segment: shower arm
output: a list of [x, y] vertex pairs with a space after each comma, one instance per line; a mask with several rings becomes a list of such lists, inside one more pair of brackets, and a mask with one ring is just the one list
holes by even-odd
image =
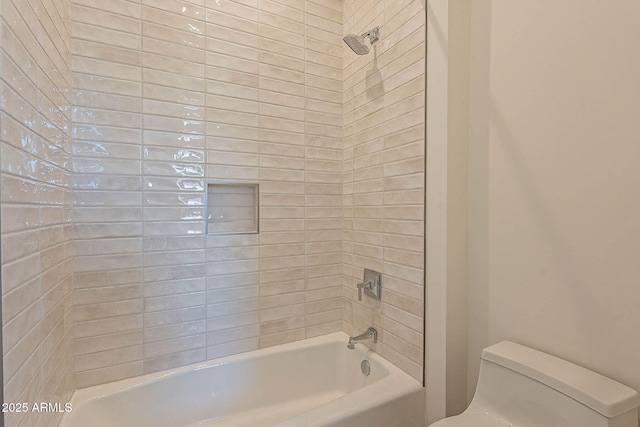
[[372, 29], [368, 31], [361, 35], [361, 37], [366, 38], [364, 37], [369, 37], [369, 40], [372, 45], [379, 40], [379, 26], [377, 26]]

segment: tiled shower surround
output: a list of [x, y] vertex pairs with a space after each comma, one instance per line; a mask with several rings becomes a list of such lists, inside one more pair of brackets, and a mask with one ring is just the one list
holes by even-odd
[[61, 417], [58, 413], [44, 415], [31, 411], [30, 405], [37, 402], [68, 402], [74, 389], [73, 378], [72, 264], [71, 193], [71, 115], [69, 32], [68, 8], [64, 0], [0, 0], [0, 75], [0, 133], [2, 252], [2, 298], [4, 403], [30, 402], [28, 413], [9, 412], [5, 414], [5, 426], [56, 426]]
[[[222, 1], [192, 2], [145, 0], [142, 4], [124, 1], [100, 2], [73, 0], [71, 9], [72, 27], [74, 130], [74, 247], [76, 346], [76, 382], [81, 387], [341, 330], [342, 326], [342, 80], [341, 1], [275, 3], [267, 0], [256, 2]], [[260, 234], [205, 235], [205, 189], [207, 182], [259, 183]]]
[[[41, 1], [40, 15], [55, 9], [64, 25], [58, 29], [61, 45], [71, 49], [56, 78], [68, 85], [55, 91], [43, 87], [30, 105], [45, 119], [49, 107], [59, 106], [64, 125], [34, 127], [16, 115], [23, 106], [3, 103], [3, 153], [2, 198], [5, 385], [13, 384], [11, 319], [35, 319], [27, 302], [36, 304], [41, 319], [50, 309], [58, 313], [56, 381], [69, 375], [59, 399], [66, 399], [70, 390], [340, 330], [353, 334], [373, 324], [381, 333], [375, 350], [417, 378], [422, 378], [424, 223], [424, 4], [419, 0], [193, 0]], [[206, 235], [206, 183], [259, 183], [259, 234]], [[53, 158], [39, 147], [37, 165], [45, 165], [37, 177], [17, 172], [32, 150], [13, 137], [7, 137], [5, 111], [14, 118], [10, 122], [60, 154]], [[23, 385], [35, 378], [32, 369], [15, 396], [30, 389], [46, 400], [47, 373], [48, 329], [56, 324], [47, 322], [37, 332], [41, 339], [33, 366], [42, 376], [40, 388]], [[384, 273], [383, 301], [357, 300], [356, 288], [365, 267]], [[379, 24], [381, 39], [369, 55], [357, 56], [342, 43], [344, 33], [361, 33]], [[2, 0], [3, 91], [11, 63], [6, 60], [7, 7], [26, 14], [37, 0]], [[43, 260], [40, 269], [6, 283], [10, 269], [30, 264], [32, 258]], [[22, 252], [9, 251], [12, 235], [39, 236], [38, 244], [21, 244]], [[21, 215], [41, 215], [37, 226], [15, 219], [15, 228], [8, 228], [19, 207]], [[33, 185], [34, 191], [21, 191], [28, 200], [10, 200], [11, 190]], [[57, 309], [45, 308], [54, 279]], [[48, 72], [52, 67], [34, 54], [32, 61]], [[51, 262], [65, 273], [47, 277]], [[23, 157], [9, 157], [4, 154], [11, 144]], [[42, 71], [29, 77], [35, 91]], [[45, 37], [49, 22], [33, 35]], [[71, 298], [71, 259], [73, 263], [73, 305]], [[41, 218], [49, 211], [58, 213], [54, 219]], [[38, 286], [28, 285], [37, 272]], [[50, 45], [35, 52], [49, 52]]]
[[[343, 240], [344, 256], [343, 270], [344, 290], [344, 330], [349, 334], [360, 333], [373, 324], [381, 333], [381, 339], [375, 350], [417, 379], [422, 380], [424, 309], [424, 243], [425, 103], [425, 17], [424, 2], [419, 0], [344, 0], [344, 34], [361, 33], [380, 25], [380, 40], [368, 55], [357, 56], [345, 47], [344, 66], [343, 190], [344, 228]], [[382, 302], [365, 297], [358, 303], [355, 284], [362, 281], [364, 267], [383, 273], [383, 295]]]

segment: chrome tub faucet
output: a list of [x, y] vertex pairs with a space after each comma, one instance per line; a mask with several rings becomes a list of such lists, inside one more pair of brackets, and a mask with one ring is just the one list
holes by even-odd
[[378, 333], [376, 329], [370, 326], [366, 331], [361, 334], [354, 337], [350, 337], [347, 347], [352, 350], [355, 349], [355, 344], [359, 342], [370, 340], [377, 344], [377, 335]]

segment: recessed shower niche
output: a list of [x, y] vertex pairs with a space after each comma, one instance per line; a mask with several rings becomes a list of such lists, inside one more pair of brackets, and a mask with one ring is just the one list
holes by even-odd
[[207, 234], [253, 234], [258, 233], [259, 225], [258, 215], [259, 209], [259, 185], [243, 183], [207, 183]]

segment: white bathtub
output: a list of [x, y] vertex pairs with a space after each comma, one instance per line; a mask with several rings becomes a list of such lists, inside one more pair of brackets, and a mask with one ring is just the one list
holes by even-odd
[[[262, 426], [297, 427], [343, 426], [348, 427], [424, 427], [424, 396], [421, 384], [359, 343], [354, 350], [347, 350], [348, 335], [339, 332], [302, 341], [264, 349], [76, 391], [72, 399], [73, 410], [64, 416], [60, 427], [258, 427]], [[367, 377], [361, 371], [361, 360], [369, 360], [371, 371]]]

